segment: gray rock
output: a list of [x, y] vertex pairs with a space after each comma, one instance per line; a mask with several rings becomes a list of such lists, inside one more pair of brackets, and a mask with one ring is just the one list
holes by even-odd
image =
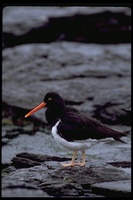
[[113, 167], [109, 165], [100, 163], [96, 164], [94, 162], [93, 166], [79, 167], [74, 167], [64, 168], [59, 165], [57, 163], [49, 161], [50, 162], [46, 162], [41, 165], [28, 168], [18, 169], [15, 171], [10, 172], [9, 174], [3, 177], [2, 182], [4, 195], [8, 187], [9, 188], [20, 188], [25, 189], [23, 188], [34, 189], [40, 189], [42, 190], [50, 196], [58, 197], [61, 196], [89, 196], [87, 197], [95, 196], [94, 192], [90, 191], [90, 186], [95, 183], [116, 180], [114, 181], [121, 180], [130, 180], [130, 175], [122, 170], [115, 167]]
[[[35, 136], [25, 135], [21, 135], [11, 140], [9, 145], [2, 147], [2, 161], [7, 167], [7, 164], [13, 165], [21, 169], [13, 170], [9, 170], [9, 167], [5, 168], [2, 173], [3, 177], [2, 183], [3, 187], [3, 195], [10, 195], [13, 188], [9, 190], [9, 186], [14, 180], [14, 184], [18, 185], [17, 191], [15, 192], [16, 196], [21, 196], [23, 189], [28, 187], [26, 186], [20, 190], [19, 184], [23, 181], [25, 186], [25, 183], [33, 184], [34, 187], [40, 188], [44, 193], [44, 197], [47, 192], [49, 196], [67, 196], [65, 195], [73, 196], [96, 197], [100, 194], [96, 194], [90, 188], [91, 185], [95, 183], [125, 180], [131, 180], [131, 172], [123, 170], [121, 167], [118, 168], [106, 163], [106, 161], [111, 161], [117, 157], [117, 160], [126, 160], [130, 159], [129, 144], [116, 144], [112, 145], [112, 141], [104, 141], [96, 145], [96, 143], [92, 141], [92, 145], [86, 153], [87, 153], [86, 167], [65, 168], [61, 167], [61, 163], [66, 162], [70, 162], [71, 157], [67, 151], [63, 148], [56, 144], [54, 140], [51, 136], [47, 135], [38, 132]], [[16, 154], [17, 161], [11, 156], [15, 156]], [[25, 195], [29, 195], [31, 191], [25, 193]], [[37, 191], [34, 191], [33, 194], [35, 197]], [[103, 154], [101, 153], [100, 149], [103, 149]], [[6, 188], [4, 187], [5, 183], [7, 184]], [[106, 155], [105, 152], [105, 147], [106, 149]], [[24, 153], [24, 149], [26, 152]], [[19, 163], [19, 165], [15, 165]]]
[[13, 157], [11, 161], [12, 161], [14, 165], [18, 168], [24, 168], [31, 167], [36, 165], [40, 165], [43, 163], [41, 162], [52, 161], [63, 161], [70, 160], [68, 157], [68, 159], [64, 157], [51, 156], [49, 155], [50, 156], [46, 155], [32, 154], [31, 153], [23, 152], [24, 153], [20, 153], [15, 156], [17, 157]]
[[[131, 9], [127, 7], [68, 7], [16, 7], [6, 7], [3, 11], [3, 41], [5, 49], [3, 50], [2, 77], [2, 99], [3, 103], [2, 122], [2, 140], [3, 144], [2, 151], [2, 197], [69, 197], [108, 197], [106, 185], [99, 189], [99, 194], [94, 188], [96, 184], [109, 183], [111, 197], [121, 194], [126, 196], [130, 194], [131, 166], [131, 137], [130, 130], [131, 120], [130, 116], [131, 112], [131, 75], [131, 45], [123, 43], [130, 41], [130, 23]], [[117, 125], [112, 128], [130, 133], [123, 139], [128, 144], [122, 144], [113, 140], [104, 139], [100, 141], [90, 140], [90, 147], [86, 152], [86, 167], [77, 167], [62, 168], [61, 162], [69, 162], [73, 154], [55, 142], [44, 122], [45, 121], [44, 110], [40, 111], [24, 121], [24, 115], [31, 109], [43, 101], [43, 96], [50, 91], [55, 91], [60, 93], [64, 97], [67, 104], [72, 105], [82, 111], [108, 124]], [[93, 44], [91, 39], [99, 39], [101, 33], [102, 38], [106, 39], [111, 38], [114, 40], [113, 34], [117, 27], [119, 34], [115, 34], [118, 43], [122, 38], [122, 44], [108, 45]], [[85, 25], [86, 29], [80, 28], [88, 18], [91, 25], [92, 21], [98, 37], [93, 36], [88, 38], [88, 34], [90, 37], [90, 26]], [[81, 44], [80, 42], [89, 42], [90, 39], [92, 44]], [[79, 14], [82, 23], [75, 23], [79, 18]], [[69, 42], [63, 42], [63, 40], [72, 41], [77, 41], [79, 43]], [[112, 188], [112, 182], [116, 181], [115, 188]], [[45, 44], [43, 43], [54, 41], [53, 43]], [[107, 37], [107, 33], [111, 34], [111, 37]], [[43, 44], [34, 44], [39, 41]], [[77, 160], [82, 157], [78, 154]], [[68, 27], [70, 24], [74, 31]], [[127, 191], [122, 187], [127, 186]], [[75, 24], [79, 25], [75, 30]], [[67, 22], [71, 19], [72, 24]], [[65, 30], [61, 29], [65, 26]], [[119, 187], [117, 186], [119, 180]]]
[[126, 180], [124, 181], [118, 181], [106, 182], [98, 183], [91, 185], [91, 187], [92, 191], [98, 194], [101, 194], [106, 196], [107, 197], [131, 197], [131, 180]]
[[2, 197], [49, 197], [49, 195], [45, 192], [44, 192], [40, 189], [35, 186], [31, 183], [26, 183], [22, 181], [12, 180], [8, 181], [7, 179], [3, 182], [2, 189]]
[[[101, 45], [70, 43], [63, 42], [61, 43], [53, 43], [48, 45], [40, 44], [23, 45], [12, 48], [5, 49], [3, 52], [3, 74], [2, 78], [3, 84], [3, 88], [2, 98], [5, 103], [22, 108], [30, 109], [42, 102], [45, 94], [50, 91], [55, 91], [60, 93], [64, 97], [66, 101], [79, 109], [79, 110], [90, 113], [90, 115], [95, 115], [102, 119], [106, 119], [113, 123], [126, 123], [126, 121], [130, 120], [122, 109], [126, 109], [130, 107], [131, 103], [131, 84], [130, 80], [131, 66], [130, 68], [131, 56], [130, 52], [131, 50], [130, 44], [122, 44], [115, 46], [109, 45], [105, 46]], [[33, 115], [42, 119], [43, 110]], [[125, 116], [122, 118], [119, 116]]]
[[[93, 165], [86, 165], [86, 167], [82, 168], [77, 167], [73, 168], [63, 169], [58, 169], [58, 170], [53, 172], [52, 175], [52, 177], [56, 178], [56, 180], [60, 180], [62, 178], [67, 181], [71, 183], [77, 183], [83, 186], [84, 187], [89, 189], [91, 184], [102, 182], [114, 180], [123, 180], [130, 179], [130, 175], [122, 170], [115, 167], [110, 166], [99, 162], [100, 163], [93, 163]], [[78, 170], [78, 174], [77, 176], [77, 172]]]
[[44, 191], [38, 189], [38, 190], [23, 188], [12, 188], [10, 189], [6, 189], [2, 190], [2, 197], [23, 197], [21, 198], [26, 197], [35, 197], [33, 198], [38, 197], [46, 197], [46, 198], [50, 196], [45, 192], [42, 192]]
[[107, 43], [130, 42], [131, 26], [130, 22], [131, 16], [131, 9], [127, 7], [76, 7], [50, 7], [46, 6], [39, 7], [21, 6], [14, 7], [8, 6], [3, 9], [3, 35], [4, 47], [6, 47], [23, 44], [24, 43], [40, 43], [66, 40], [69, 41], [97, 43]]
[[23, 34], [33, 28], [35, 28], [43, 25], [47, 23], [49, 19], [49, 18], [53, 17], [57, 18], [62, 17], [73, 16], [76, 14], [92, 14], [101, 13], [107, 11], [121, 13], [131, 16], [131, 12], [130, 8], [126, 7], [78, 7], [79, 6], [73, 7], [64, 7], [60, 8], [60, 7], [38, 6], [34, 7], [32, 6], [30, 7], [24, 6], [6, 6], [3, 11], [3, 31], [6, 32], [11, 32], [17, 35]]
[[[129, 142], [126, 144], [118, 144], [117, 142], [112, 145], [112, 141], [106, 140], [96, 145], [96, 141], [91, 141], [92, 143], [89, 150], [86, 152], [87, 156], [86, 163], [86, 167], [63, 168], [60, 163], [66, 162], [70, 162], [71, 157], [69, 153], [65, 149], [55, 142], [51, 135], [47, 135], [43, 133], [39, 132], [34, 135], [20, 135], [12, 140], [10, 142], [7, 146], [3, 146], [2, 151], [2, 162], [5, 167], [2, 172], [2, 183], [3, 187], [2, 192], [3, 196], [9, 195], [9, 197], [11, 192], [11, 195], [21, 196], [23, 191], [25, 191], [25, 195], [30, 196], [33, 189], [27, 187], [27, 183], [31, 184], [39, 189], [34, 189], [32, 196], [42, 195], [46, 195], [58, 197], [61, 196], [73, 196], [96, 197], [100, 195], [94, 193], [90, 188], [91, 185], [95, 183], [111, 181], [130, 180], [131, 178], [131, 171], [126, 171], [121, 168], [114, 167], [106, 163], [106, 161], [121, 160], [130, 160], [130, 151]], [[10, 170], [8, 165], [15, 166], [19, 169], [15, 170]], [[14, 184], [17, 186], [10, 188], [10, 184]], [[23, 183], [23, 188], [18, 185], [21, 185], [21, 180]], [[39, 188], [45, 193], [40, 193]], [[106, 154], [104, 153], [106, 148]], [[6, 183], [6, 187], [4, 186]]]
[[9, 141], [9, 139], [7, 138], [2, 138], [2, 145], [6, 145]]
[[[24, 152], [36, 154], [46, 155], [58, 157], [63, 157], [71, 159], [72, 153], [72, 152], [67, 150], [60, 145], [56, 142], [55, 141], [51, 134], [49, 135], [44, 132], [36, 132], [36, 134], [34, 135], [28, 135], [26, 134], [20, 135], [12, 140], [6, 145], [3, 146], [2, 151], [2, 162], [3, 164], [8, 163], [8, 164], [12, 163], [11, 160], [14, 157], [18, 154]], [[110, 139], [104, 139], [101, 141], [90, 140], [90, 147], [86, 152], [86, 161], [91, 164], [94, 160], [106, 162], [121, 161], [131, 161], [131, 134], [128, 135], [128, 136], [123, 139], [127, 142], [127, 144], [123, 144]], [[80, 154], [79, 152], [78, 156], [79, 158]], [[64, 160], [60, 161], [61, 162]]]

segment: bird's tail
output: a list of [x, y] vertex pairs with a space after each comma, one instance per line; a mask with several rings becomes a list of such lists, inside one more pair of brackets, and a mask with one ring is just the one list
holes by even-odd
[[125, 143], [125, 144], [127, 143], [120, 138], [120, 137], [125, 136], [127, 136], [127, 132], [123, 133], [120, 133], [118, 136], [114, 137], [115, 140], [121, 142], [121, 143]]
[[126, 144], [125, 140], [124, 142], [119, 136], [118, 138], [114, 138], [115, 140], [121, 142], [121, 143], [125, 143]]

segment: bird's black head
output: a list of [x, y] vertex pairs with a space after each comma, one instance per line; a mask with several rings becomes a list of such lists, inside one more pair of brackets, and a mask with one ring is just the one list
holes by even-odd
[[44, 102], [43, 102], [34, 108], [24, 116], [27, 117], [31, 115], [36, 112], [42, 108], [47, 107], [47, 111], [49, 110], [50, 113], [54, 113], [59, 116], [65, 107], [65, 103], [62, 97], [57, 93], [53, 92], [50, 92], [46, 94], [44, 98]]
[[57, 93], [53, 92], [50, 92], [46, 94], [44, 98], [44, 103], [46, 103], [46, 107], [47, 107], [54, 110], [61, 110], [65, 107], [65, 103], [62, 97]]

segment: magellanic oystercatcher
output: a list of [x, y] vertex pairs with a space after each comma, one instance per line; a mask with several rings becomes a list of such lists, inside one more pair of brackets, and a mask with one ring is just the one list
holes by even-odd
[[[120, 137], [125, 136], [125, 134], [112, 129], [105, 125], [95, 119], [88, 117], [87, 116], [82, 114], [77, 110], [74, 108], [69, 107], [65, 105], [65, 102], [63, 98], [57, 93], [53, 92], [50, 92], [46, 94], [44, 98], [44, 102], [43, 102], [36, 107], [27, 114], [26, 113], [25, 117], [31, 116], [30, 115], [42, 108], [47, 107], [45, 114], [46, 115], [46, 119], [50, 125], [51, 123], [52, 125], [52, 134], [56, 141], [60, 143], [63, 146], [68, 149], [73, 150], [73, 154], [71, 162], [67, 164], [61, 164], [65, 167], [70, 166], [84, 166], [85, 164], [85, 150], [89, 148], [89, 139], [95, 139], [99, 140], [101, 139], [110, 137], [120, 142], [125, 143]], [[82, 161], [77, 163], [76, 164], [75, 159], [77, 154], [77, 151], [82, 151]]]

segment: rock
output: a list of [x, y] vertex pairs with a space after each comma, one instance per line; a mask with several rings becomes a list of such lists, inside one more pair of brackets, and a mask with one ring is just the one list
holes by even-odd
[[[66, 155], [66, 150], [61, 146], [59, 146], [58, 142], [57, 144], [52, 136], [52, 135], [45, 134], [44, 132], [38, 132], [34, 135], [28, 135], [26, 134], [20, 135], [12, 140], [11, 139], [8, 146], [8, 144], [3, 146], [2, 151], [2, 163], [5, 164], [10, 164], [12, 163], [11, 159], [17, 156], [16, 155], [17, 153], [18, 161], [20, 162], [21, 162], [21, 158], [29, 159], [34, 162], [34, 161], [41, 162], [41, 158], [44, 161], [51, 159], [56, 160], [57, 162], [62, 160], [63, 161], [68, 159], [69, 160], [71, 158]], [[32, 158], [32, 153], [34, 153], [34, 155]], [[43, 156], [38, 156], [38, 154], [40, 154]], [[59, 160], [59, 156], [60, 154], [61, 158]], [[50, 156], [46, 156], [47, 153]], [[27, 152], [23, 154], [22, 155], [23, 152]], [[64, 156], [64, 152], [65, 154], [65, 159]], [[36, 158], [35, 155], [35, 154], [37, 154]], [[30, 154], [30, 155], [28, 154], [29, 152]], [[58, 159], [57, 157], [58, 154]], [[17, 160], [15, 160], [16, 161], [17, 163]]]
[[40, 189], [35, 186], [31, 183], [26, 183], [22, 181], [18, 180], [20, 181], [15, 180], [14, 182], [14, 180], [10, 180], [10, 184], [7, 178], [4, 182], [4, 183], [2, 187], [2, 197], [49, 197], [49, 195], [45, 192], [44, 192]]
[[125, 161], [121, 162], [110, 162], [107, 164], [111, 164], [113, 166], [126, 168], [129, 167], [131, 167], [131, 162]]
[[40, 163], [35, 161], [32, 161], [26, 158], [22, 158], [16, 157], [11, 160], [14, 164], [16, 168], [24, 168], [31, 167], [36, 165], [40, 165]]
[[60, 197], [64, 196], [62, 197], [67, 196], [65, 197], [74, 196], [80, 196], [84, 195], [82, 187], [81, 187], [77, 184], [78, 185], [74, 184], [66, 183], [59, 182], [55, 181], [57, 182], [45, 183], [44, 183], [40, 185], [41, 189], [43, 189], [43, 190], [48, 192], [49, 195], [52, 195], [56, 197]]
[[91, 185], [91, 187], [92, 191], [96, 193], [97, 194], [101, 194], [106, 196], [107, 197], [131, 197], [131, 180], [127, 180], [123, 181], [118, 181], [106, 182], [98, 183]]
[[[55, 141], [51, 134], [47, 134], [44, 132], [36, 132], [36, 134], [32, 135], [22, 134], [11, 140], [8, 144], [3, 146], [2, 151], [2, 163], [5, 164], [5, 163], [12, 164], [11, 159], [17, 155], [21, 155], [16, 157], [22, 158], [26, 158], [30, 159], [33, 161], [41, 162], [40, 161], [39, 159], [42, 159], [44, 161], [48, 161], [48, 159], [53, 159], [57, 162], [62, 162], [68, 159], [68, 160], [71, 159], [72, 153], [72, 151], [68, 151]], [[122, 139], [127, 142], [127, 144], [123, 144], [113, 140], [114, 139], [104, 139], [101, 141], [90, 140], [90, 147], [86, 152], [86, 158], [87, 156], [86, 162], [89, 163], [93, 162], [95, 160], [101, 160], [105, 162], [113, 162], [117, 161], [121, 162], [125, 161], [130, 162], [131, 160], [131, 134], [128, 134], [128, 136]], [[38, 157], [38, 154], [44, 155], [42, 157]], [[26, 152], [26, 154], [22, 154], [22, 152]], [[46, 158], [46, 154], [50, 156]], [[78, 157], [80, 157], [80, 153], [79, 152]], [[32, 159], [32, 154], [34, 154], [34, 156]], [[37, 154], [37, 158], [36, 159], [35, 154]]]
[[2, 146], [7, 144], [9, 141], [9, 139], [7, 138], [2, 138]]
[[3, 166], [4, 169], [2, 170], [2, 174], [5, 173], [9, 173], [13, 171], [16, 171], [16, 167], [14, 166]]
[[[107, 182], [120, 180], [130, 180], [131, 176], [127, 173], [120, 169], [107, 164], [99, 163], [101, 162], [97, 163], [94, 162], [92, 166], [91, 166], [87, 164], [86, 167], [71, 167], [65, 168], [61, 166], [58, 162], [50, 161], [44, 162], [40, 165], [38, 165], [28, 168], [24, 168], [18, 169], [15, 171], [10, 172], [8, 175], [4, 176], [3, 177], [2, 181], [3, 185], [3, 193], [5, 194], [6, 189], [9, 188], [20, 188], [25, 189], [23, 188], [34, 189], [40, 189], [44, 191], [44, 196], [46, 193], [50, 196], [58, 197], [71, 196], [84, 196], [92, 197], [97, 196], [91, 190], [91, 185], [95, 183], [103, 182]], [[33, 195], [37, 195], [35, 194], [33, 193]], [[37, 155], [34, 156], [37, 157]], [[32, 156], [33, 158], [33, 153]]]
[[[25, 110], [20, 115], [22, 120], [27, 111], [25, 109], [30, 109], [42, 102], [45, 94], [50, 91], [55, 91], [60, 93], [68, 103], [73, 104], [76, 108], [100, 119], [111, 124], [118, 124], [118, 123], [130, 125], [130, 114], [121, 109], [130, 107], [131, 101], [131, 87], [130, 76], [131, 72], [130, 63], [131, 56], [130, 53], [131, 49], [130, 44], [121, 44], [116, 46], [108, 45], [107, 46], [90, 44], [68, 43], [64, 42], [60, 43], [56, 42], [48, 45], [42, 44], [21, 45], [14, 48], [8, 48], [3, 51], [3, 74], [2, 78], [3, 84], [3, 100], [6, 104], [14, 106], [14, 110], [17, 116], [14, 119], [19, 115], [19, 108], [24, 108]], [[34, 116], [42, 120], [42, 118], [44, 111], [42, 110], [34, 114]], [[43, 119], [44, 122], [45, 117]]]
[[13, 130], [15, 131], [10, 130], [12, 131], [8, 131], [6, 135], [7, 138], [11, 139], [18, 136], [19, 135], [18, 131]]
[[24, 153], [17, 154], [15, 158], [14, 156], [11, 161], [12, 161], [16, 168], [24, 168], [31, 167], [33, 166], [42, 164], [42, 162], [53, 160], [51, 161], [60, 161], [71, 160], [68, 158], [69, 159], [65, 158], [62, 158], [54, 156], [41, 155], [37, 154], [31, 154], [30, 152], [30, 154], [26, 152], [22, 152]]
[[17, 8], [13, 6], [6, 6], [3, 11], [3, 25], [4, 47], [9, 47], [26, 43], [47, 43], [57, 41], [71, 41], [78, 42], [101, 43], [123, 43], [131, 41], [131, 9], [128, 7], [77, 7], [48, 7], [38, 7], [40, 6], [35, 7], [17, 6]]
[[[127, 7], [43, 7], [15, 7], [7, 6], [3, 11], [3, 38], [2, 89], [2, 166], [2, 197], [95, 197], [106, 197], [109, 195], [103, 192], [108, 188], [103, 188], [100, 194], [94, 191], [92, 186], [104, 182], [108, 183], [116, 181], [122, 181], [122, 183], [129, 187], [130, 182], [124, 182], [131, 179], [131, 108], [131, 51], [130, 38], [131, 32], [130, 27], [131, 9]], [[61, 163], [70, 161], [72, 154], [61, 146], [56, 143], [46, 122], [43, 109], [26, 119], [24, 117], [27, 112], [42, 101], [45, 94], [50, 91], [55, 91], [60, 93], [64, 97], [66, 104], [77, 108], [81, 111], [98, 119], [115, 129], [128, 133], [126, 137], [122, 138], [127, 143], [123, 144], [110, 139], [105, 139], [100, 141], [90, 140], [90, 147], [86, 152], [86, 167], [62, 168]], [[115, 188], [115, 194], [121, 192], [121, 188]], [[114, 189], [110, 186], [111, 195], [114, 196]], [[81, 160], [80, 152], [76, 160]], [[130, 194], [123, 189], [123, 194]], [[107, 45], [100, 44], [101, 42], [108, 43]], [[100, 43], [94, 45], [92, 42]], [[118, 43], [122, 41], [122, 45]]]
[[[2, 180], [2, 184], [6, 182], [8, 183], [6, 188], [3, 188], [2, 192], [3, 196], [9, 195], [14, 191], [17, 196], [21, 196], [22, 192], [25, 191], [25, 195], [29, 195], [31, 190], [30, 188], [28, 192], [27, 186], [24, 185], [22, 189], [19, 186], [9, 189], [9, 186], [12, 181], [17, 185], [17, 181], [24, 181], [24, 183], [32, 183], [38, 189], [33, 191], [32, 195], [36, 196], [38, 194], [37, 190], [40, 189], [46, 194], [57, 197], [60, 196], [66, 196], [66, 194], [71, 195], [69, 196], [97, 197], [100, 195], [95, 193], [90, 189], [90, 185], [101, 182], [127, 180], [131, 180], [131, 172], [129, 171], [125, 172], [122, 168], [116, 167], [111, 166], [111, 164], [106, 163], [106, 160], [111, 161], [116, 158], [115, 154], [117, 153], [117, 160], [120, 159], [126, 160], [130, 159], [130, 153], [127, 147], [130, 144], [116, 144], [117, 142], [112, 145], [112, 141], [105, 140], [104, 143], [101, 143], [101, 146], [92, 142], [92, 147], [88, 150], [86, 163], [86, 167], [81, 168], [79, 167], [70, 168], [65, 168], [61, 167], [61, 163], [66, 162], [70, 162], [71, 156], [67, 154], [66, 150], [61, 147], [55, 143], [54, 139], [50, 136], [39, 132], [34, 135], [20, 135], [9, 142], [11, 143], [4, 148], [2, 148], [2, 161], [3, 165]], [[9, 168], [16, 166], [18, 170], [10, 170]], [[103, 154], [99, 151], [103, 147]], [[106, 148], [106, 157], [105, 155], [104, 148]], [[98, 158], [100, 153], [101, 157], [102, 158]], [[6, 150], [8, 153], [7, 155]], [[30, 153], [35, 152], [37, 153]]]
[[[52, 175], [56, 180], [63, 178], [65, 180], [71, 183], [77, 183], [83, 186], [84, 188], [89, 189], [91, 185], [95, 183], [116, 180], [123, 180], [130, 179], [130, 175], [122, 170], [115, 167], [110, 166], [110, 165], [94, 162], [92, 166], [91, 164], [90, 167], [87, 163], [86, 167], [82, 168], [77, 167], [73, 168], [68, 168], [58, 169], [58, 170], [53, 172]], [[78, 172], [78, 177], [77, 174], [77, 170]]]
[[46, 197], [46, 198], [50, 196], [45, 192], [41, 191], [43, 190], [35, 189], [37, 190], [33, 189], [25, 188], [14, 187], [16, 188], [11, 188], [2, 190], [2, 197], [38, 197], [36, 198], [41, 197]]
[[[117, 153], [117, 160], [120, 159], [126, 160], [130, 159], [130, 153], [128, 148], [130, 144], [116, 144], [112, 145], [112, 141], [105, 140], [101, 145], [102, 147], [94, 142], [90, 148], [86, 153], [87, 154], [86, 167], [63, 168], [60, 163], [66, 162], [70, 162], [71, 156], [67, 154], [66, 150], [61, 147], [57, 144], [55, 142], [51, 135], [47, 135], [39, 132], [34, 135], [20, 135], [9, 142], [11, 143], [4, 148], [2, 148], [2, 159], [3, 167], [2, 178], [3, 176], [2, 183], [4, 185], [5, 181], [8, 183], [6, 188], [3, 188], [2, 194], [6, 196], [6, 191], [8, 196], [14, 189], [16, 196], [21, 196], [23, 191], [28, 193], [24, 195], [29, 195], [31, 190], [27, 191], [27, 186], [25, 186], [26, 183], [31, 183], [39, 189], [34, 190], [32, 195], [37, 196], [36, 192], [40, 189], [46, 194], [57, 197], [60, 196], [66, 196], [67, 194], [70, 196], [96, 197], [100, 195], [94, 193], [90, 188], [91, 185], [97, 183], [101, 182], [127, 180], [131, 180], [131, 172], [122, 170], [122, 168], [110, 166], [112, 165], [105, 162], [112, 160], [116, 158], [115, 154]], [[24, 185], [23, 188], [18, 187], [10, 188], [9, 190], [9, 185], [13, 180], [16, 185], [18, 181], [24, 181]], [[8, 168], [16, 166], [16, 170], [11, 170]], [[103, 147], [103, 155], [99, 150]], [[105, 153], [104, 148], [106, 148], [106, 156]], [[101, 157], [102, 158], [98, 158], [100, 153]], [[8, 153], [7, 155], [6, 150]]]

